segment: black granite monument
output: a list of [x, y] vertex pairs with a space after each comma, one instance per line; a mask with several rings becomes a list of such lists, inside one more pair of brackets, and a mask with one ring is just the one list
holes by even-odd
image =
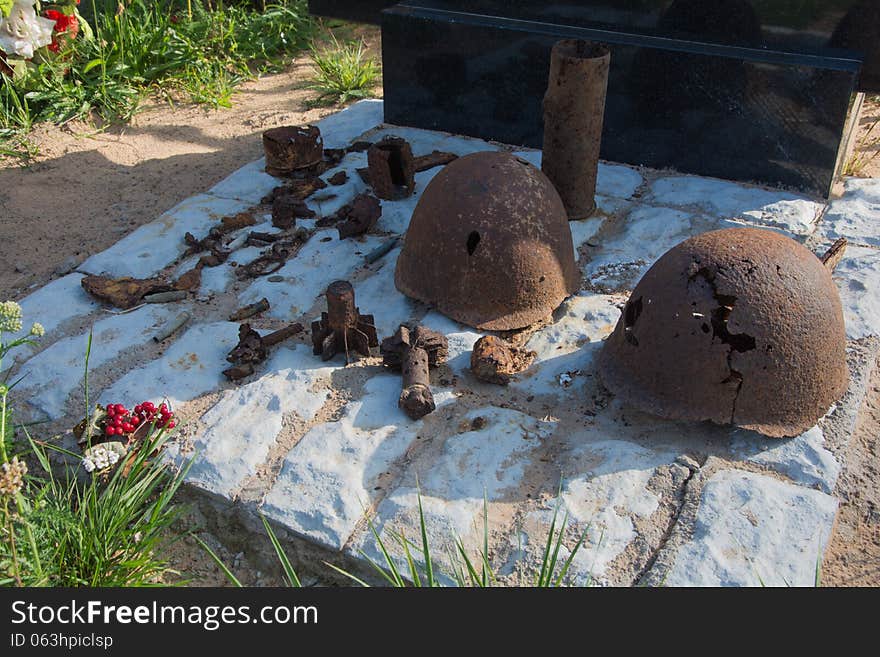
[[448, 131], [540, 148], [542, 140], [542, 99], [546, 88], [551, 46], [560, 38], [577, 38], [606, 43], [613, 51], [601, 154], [603, 159], [736, 180], [782, 185], [826, 196], [840, 169], [862, 91], [880, 93], [880, 0], [593, 0], [542, 2], [528, 0], [410, 0], [398, 3], [379, 0], [309, 0], [312, 13], [382, 24], [385, 118], [390, 123]]

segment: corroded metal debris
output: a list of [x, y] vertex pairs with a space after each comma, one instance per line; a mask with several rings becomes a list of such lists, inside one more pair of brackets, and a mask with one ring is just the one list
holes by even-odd
[[353, 285], [346, 281], [334, 281], [326, 290], [328, 312], [323, 312], [320, 320], [312, 323], [312, 335], [314, 355], [321, 355], [323, 360], [328, 360], [338, 353], [346, 353], [346, 363], [350, 362], [349, 354], [352, 350], [366, 357], [371, 355], [370, 349], [379, 345], [373, 315], [362, 315], [356, 305]]
[[345, 184], [348, 180], [348, 173], [344, 170], [340, 170], [332, 176], [328, 178], [329, 185], [338, 186]]
[[599, 358], [599, 371], [606, 386], [631, 404], [662, 417], [736, 425], [774, 437], [795, 436], [814, 425], [845, 392], [849, 378], [842, 307], [829, 267], [797, 242], [770, 230], [738, 228], [708, 232], [682, 242], [659, 259], [637, 284], [612, 335], [607, 340]]
[[303, 325], [298, 323], [292, 324], [261, 337], [247, 322], [239, 326], [239, 342], [227, 357], [227, 361], [235, 365], [223, 371], [224, 375], [230, 380], [234, 381], [253, 374], [254, 366], [266, 360], [270, 348], [303, 331]]
[[84, 277], [81, 282], [82, 287], [90, 294], [100, 300], [122, 309], [129, 309], [143, 302], [144, 296], [170, 291], [173, 287], [161, 278], [137, 279], [126, 277], [115, 279], [105, 276], [90, 275]]
[[359, 195], [336, 213], [335, 219], [342, 222], [337, 227], [340, 239], [361, 235], [374, 228], [382, 214], [382, 210], [379, 200], [370, 194], [364, 193]]
[[387, 200], [394, 200], [406, 198], [412, 195], [415, 187], [414, 177], [415, 171], [415, 164], [413, 154], [409, 143], [403, 138], [389, 136], [374, 144], [368, 150], [368, 173], [371, 186], [378, 197]]
[[440, 171], [424, 191], [414, 211], [395, 273], [396, 288], [408, 296], [429, 304], [458, 321], [485, 330], [504, 330], [522, 328], [546, 317], [568, 296], [577, 290], [580, 280], [575, 261], [571, 233], [562, 200], [545, 175], [526, 161], [504, 152], [481, 152], [458, 158]]
[[580, 40], [568, 39], [557, 42], [552, 49], [549, 80], [544, 102], [544, 130], [542, 169], [560, 194], [570, 220], [583, 219], [593, 214], [596, 208], [595, 192], [611, 52], [605, 46]]
[[315, 216], [315, 212], [310, 209], [304, 201], [297, 198], [293, 195], [287, 194], [276, 194], [272, 204], [272, 226], [286, 230], [292, 228], [298, 217], [309, 218]]
[[434, 150], [431, 154], [416, 157], [414, 163], [415, 172], [419, 172], [431, 169], [436, 167], [445, 165], [450, 163], [458, 158], [456, 154]]
[[282, 268], [290, 257], [294, 256], [311, 235], [305, 228], [299, 227], [291, 234], [287, 234], [276, 240], [258, 257], [249, 263], [235, 268], [235, 274], [239, 279], [256, 278], [273, 274]]
[[265, 131], [262, 136], [266, 162], [266, 172], [274, 176], [287, 176], [298, 170], [308, 168], [319, 164], [323, 158], [323, 141], [318, 126], [284, 126]]
[[241, 308], [232, 313], [229, 317], [229, 321], [235, 322], [244, 320], [266, 311], [270, 310], [270, 304], [267, 298], [264, 297], [259, 301]]
[[434, 368], [446, 361], [448, 354], [448, 339], [442, 334], [420, 326], [411, 329], [403, 324], [393, 336], [383, 339], [381, 346], [384, 366], [402, 371], [402, 390], [397, 404], [411, 419], [416, 420], [435, 410], [435, 402], [430, 387], [429, 368]]
[[489, 335], [479, 339], [474, 346], [471, 356], [471, 371], [477, 379], [489, 383], [507, 385], [514, 375], [524, 370], [529, 366], [536, 356], [535, 352], [515, 347], [498, 337]]

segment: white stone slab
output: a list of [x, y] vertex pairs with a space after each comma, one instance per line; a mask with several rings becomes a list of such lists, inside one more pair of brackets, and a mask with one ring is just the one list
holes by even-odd
[[[343, 279], [348, 279], [354, 271], [363, 265], [363, 257], [382, 243], [383, 239], [377, 236], [366, 236], [359, 239], [339, 240], [336, 231], [325, 230], [315, 233], [295, 257], [291, 258], [274, 276], [283, 276], [284, 281], [272, 282], [267, 276], [256, 279], [239, 297], [242, 305], [253, 303], [266, 296], [271, 306], [268, 316], [288, 321], [298, 318], [310, 310], [332, 281]], [[355, 285], [356, 303], [366, 315], [373, 311], [360, 302]], [[320, 242], [324, 236], [333, 238], [328, 242]]]
[[848, 178], [845, 183], [845, 191], [842, 198], [833, 202], [828, 209], [820, 225], [820, 233], [830, 242], [842, 237], [847, 238], [850, 242], [880, 247], [880, 179], [870, 179]]
[[880, 250], [849, 245], [844, 257], [834, 271], [834, 279], [837, 284], [843, 306], [847, 337], [852, 340], [874, 335], [880, 335]]
[[173, 405], [195, 399], [202, 394], [219, 389], [225, 381], [221, 373], [228, 365], [225, 360], [228, 353], [237, 343], [238, 324], [229, 322], [195, 324], [173, 342], [161, 357], [133, 370], [103, 391], [99, 400], [101, 404], [112, 403], [136, 404], [148, 400], [158, 404], [165, 399]]
[[328, 149], [345, 148], [368, 130], [382, 123], [384, 117], [383, 100], [370, 99], [357, 102], [344, 110], [330, 115], [319, 121], [315, 124], [320, 128], [324, 143], [324, 147]]
[[380, 269], [367, 278], [355, 284], [356, 300], [363, 313], [373, 314], [379, 338], [394, 334], [400, 325], [414, 318], [416, 307], [414, 303], [396, 289], [394, 282], [394, 275], [397, 258], [400, 252], [400, 247], [390, 252], [379, 261]]
[[200, 418], [206, 429], [195, 442], [196, 455], [186, 481], [231, 499], [247, 477], [253, 476], [261, 464], [265, 463], [281, 429], [284, 414], [294, 412], [303, 421], [310, 423], [330, 395], [330, 376], [337, 367], [328, 367], [313, 355], [311, 349], [301, 344], [291, 348], [280, 346], [265, 365], [264, 374], [254, 381], [224, 393], [222, 399]]
[[274, 188], [282, 184], [283, 180], [269, 175], [265, 170], [265, 158], [261, 158], [246, 165], [233, 173], [210, 189], [208, 193], [217, 197], [238, 200], [251, 205], [257, 205], [263, 197], [270, 193]]
[[363, 138], [374, 143], [388, 136], [401, 137], [409, 142], [414, 156], [418, 157], [429, 154], [434, 150], [452, 153], [461, 156], [483, 151], [498, 151], [499, 147], [480, 139], [454, 135], [447, 133], [416, 128], [392, 125], [381, 126], [365, 134]]
[[[64, 418], [68, 396], [82, 385], [84, 376], [86, 352], [88, 347], [88, 332], [80, 335], [59, 340], [26, 362], [19, 371], [19, 375], [24, 377], [16, 391], [21, 395], [27, 395], [30, 404], [44, 412], [52, 419]], [[171, 318], [173, 312], [160, 306], [147, 306], [128, 313], [110, 316], [94, 323], [89, 368], [94, 370], [124, 354], [131, 346], [145, 344], [162, 324]], [[128, 404], [130, 399], [112, 400]]]
[[[329, 217], [351, 201], [358, 195], [370, 189], [357, 172], [358, 168], [367, 167], [367, 153], [348, 153], [336, 168], [327, 171], [321, 177], [326, 181], [340, 171], [345, 171], [348, 176], [347, 182], [343, 185], [336, 186], [330, 185], [314, 193], [306, 199], [306, 205], [320, 217]], [[297, 225], [306, 225], [303, 220], [297, 219]]]
[[659, 509], [660, 498], [647, 486], [657, 467], [673, 462], [677, 454], [664, 449], [650, 449], [624, 440], [602, 439], [602, 431], [588, 430], [572, 436], [567, 442], [575, 447], [559, 459], [563, 483], [560, 497], [549, 501], [546, 508], [530, 512], [524, 520], [520, 538], [526, 552], [538, 559], [545, 546], [554, 514], [558, 508], [556, 531], [568, 513], [566, 536], [570, 537], [561, 553], [561, 562], [569, 558], [570, 551], [583, 535], [585, 540], [573, 559], [570, 572], [573, 584], [582, 585], [603, 580], [609, 566], [637, 536], [632, 517], [649, 518]]
[[769, 467], [798, 483], [817, 488], [829, 494], [833, 492], [841, 467], [832, 453], [825, 448], [823, 431], [817, 425], [797, 437], [783, 440], [767, 438], [755, 433], [743, 430], [733, 430], [731, 447], [734, 454], [743, 459]]
[[580, 375], [589, 373], [602, 340], [613, 331], [620, 314], [613, 297], [590, 293], [586, 293], [568, 299], [555, 313], [557, 320], [534, 333], [526, 344], [526, 349], [535, 351], [537, 355], [532, 365], [511, 384], [514, 388], [536, 395], [561, 395], [569, 388], [571, 394], [575, 394], [587, 380]]
[[378, 493], [374, 490], [380, 475], [388, 470], [392, 463], [402, 456], [421, 428], [423, 422], [412, 422], [396, 407], [400, 391], [400, 377], [382, 373], [366, 383], [363, 399], [348, 404], [340, 420], [315, 426], [299, 441], [286, 458], [276, 482], [265, 498], [262, 512], [296, 532], [335, 549], [341, 549]]
[[673, 176], [659, 179], [651, 185], [652, 203], [682, 208], [699, 208], [717, 217], [735, 219], [755, 225], [779, 228], [796, 235], [809, 235], [813, 230], [825, 205], [792, 193], [749, 186], [728, 181], [692, 176]]
[[[555, 422], [542, 422], [520, 412], [490, 406], [468, 412], [462, 422], [468, 424], [479, 415], [487, 424], [480, 430], [467, 431], [446, 438], [442, 453], [429, 467], [411, 469], [408, 482], [397, 489], [380, 503], [374, 524], [383, 542], [401, 566], [405, 563], [402, 551], [393, 534], [401, 532], [417, 545], [421, 545], [418, 509], [419, 490], [429, 541], [438, 561], [450, 565], [445, 553], [452, 545], [454, 535], [460, 537], [472, 555], [482, 546], [484, 502], [488, 504], [490, 529], [508, 530], [508, 527], [493, 527], [495, 505], [519, 500], [518, 487], [524, 475], [528, 456], [555, 431]], [[365, 531], [355, 549], [382, 563], [382, 558], [371, 532]]]
[[576, 252], [576, 260], [578, 256], [577, 251], [588, 241], [593, 238], [600, 228], [603, 221], [603, 217], [592, 217], [584, 220], [574, 221], [570, 221], [569, 225], [572, 235], [573, 246]]
[[202, 193], [182, 202], [151, 223], [142, 226], [106, 250], [89, 258], [79, 267], [79, 271], [94, 274], [105, 273], [115, 277], [148, 278], [156, 274], [183, 254], [187, 247], [184, 241], [185, 232], [190, 232], [197, 238], [201, 238], [225, 216], [234, 215], [247, 209], [248, 204], [236, 200], [220, 198]]
[[27, 335], [34, 322], [41, 322], [47, 334], [40, 341], [44, 343], [58, 338], [53, 334], [60, 325], [77, 317], [86, 316], [101, 306], [85, 292], [81, 285], [83, 274], [73, 273], [49, 283], [26, 297], [20, 301], [23, 318], [23, 328], [21, 332], [11, 336], [4, 336], [7, 342]]
[[837, 508], [836, 499], [822, 492], [782, 482], [772, 477], [733, 470], [725, 470], [715, 474], [704, 487], [693, 538], [678, 550], [674, 565], [665, 580], [667, 586], [774, 586], [811, 586], [815, 584], [816, 570], [830, 536]]
[[632, 287], [655, 261], [669, 249], [694, 234], [694, 216], [685, 212], [663, 207], [641, 206], [635, 208], [628, 216], [617, 224], [604, 235], [595, 239], [601, 246], [588, 248], [590, 259], [584, 267], [584, 271], [591, 283], [604, 290], [612, 291]]

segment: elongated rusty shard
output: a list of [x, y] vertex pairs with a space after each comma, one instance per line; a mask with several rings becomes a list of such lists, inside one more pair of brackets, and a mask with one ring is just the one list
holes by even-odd
[[402, 388], [397, 405], [413, 420], [419, 419], [432, 412], [436, 408], [429, 381], [429, 369], [436, 367], [446, 361], [448, 354], [448, 341], [444, 335], [421, 326], [412, 329], [402, 324], [394, 335], [384, 339], [381, 346], [383, 364], [389, 368], [402, 371]]
[[266, 360], [269, 348], [304, 330], [303, 324], [295, 323], [263, 336], [253, 329], [247, 322], [239, 326], [239, 342], [227, 357], [228, 361], [236, 366], [223, 371], [223, 373], [229, 380], [234, 381], [251, 375], [254, 371], [254, 366]]
[[266, 172], [274, 176], [287, 176], [298, 170], [314, 166], [322, 162], [323, 158], [323, 141], [319, 129], [315, 126], [283, 126], [265, 131], [262, 136], [266, 162]]
[[380, 198], [387, 200], [393, 200], [405, 198], [411, 196], [414, 190], [415, 163], [410, 144], [404, 139], [397, 137], [389, 136], [374, 144], [368, 150], [368, 161], [369, 179], [375, 193]]
[[328, 360], [338, 353], [345, 353], [346, 363], [350, 363], [350, 352], [354, 351], [368, 358], [371, 354], [371, 348], [379, 345], [373, 315], [361, 315], [355, 304], [354, 287], [347, 281], [335, 281], [326, 289], [327, 312], [323, 312], [321, 319], [312, 323], [313, 350], [315, 355], [321, 355], [323, 360]]

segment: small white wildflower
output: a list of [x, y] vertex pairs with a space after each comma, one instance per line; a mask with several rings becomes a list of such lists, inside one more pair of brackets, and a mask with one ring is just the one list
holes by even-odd
[[82, 459], [82, 464], [85, 470], [90, 473], [94, 471], [96, 466], [90, 457], [87, 456]]
[[24, 484], [24, 477], [27, 473], [27, 466], [25, 462], [19, 460], [16, 456], [10, 461], [0, 465], [0, 497], [5, 496], [13, 496], [21, 490]]
[[30, 331], [30, 335], [37, 337], [41, 337], [45, 335], [45, 330], [41, 323], [34, 323]]
[[138, 543], [142, 540], [143, 536], [142, 532], [136, 532], [133, 537], [134, 543]]
[[21, 330], [22, 326], [22, 310], [20, 305], [13, 301], [0, 302], [0, 331], [5, 332], [15, 333]]

